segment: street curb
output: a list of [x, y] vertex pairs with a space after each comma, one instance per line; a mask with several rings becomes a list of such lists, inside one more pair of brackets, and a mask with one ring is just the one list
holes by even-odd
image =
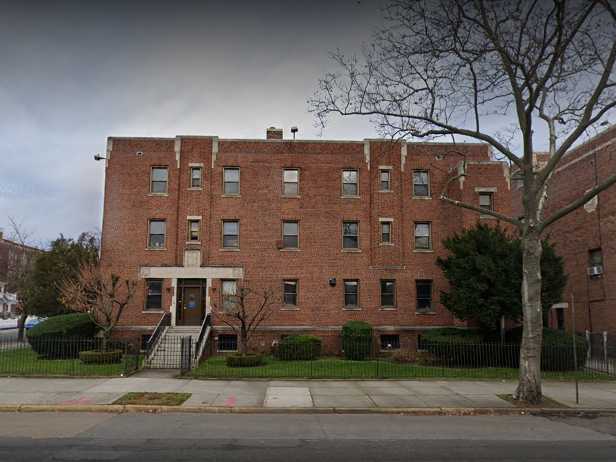
[[199, 406], [160, 406], [138, 405], [24, 405], [0, 405], [0, 412], [30, 413], [45, 412], [80, 412], [121, 414], [126, 413], [150, 413], [154, 414], [175, 413], [232, 414], [371, 414], [421, 416], [518, 416], [522, 415], [545, 416], [585, 416], [616, 415], [616, 409], [572, 408], [461, 408], [446, 408], [442, 407], [432, 408], [340, 408], [333, 407], [319, 408], [275, 408], [253, 407]]

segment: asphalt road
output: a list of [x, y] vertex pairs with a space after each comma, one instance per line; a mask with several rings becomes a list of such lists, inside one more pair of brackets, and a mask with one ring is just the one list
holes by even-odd
[[270, 462], [317, 461], [457, 461], [614, 461], [616, 457], [616, 418], [580, 419], [549, 419], [537, 417], [419, 417], [368, 415], [293, 415], [135, 414], [112, 415], [108, 414], [27, 413], [21, 414], [0, 414], [0, 461], [173, 461], [266, 461]]

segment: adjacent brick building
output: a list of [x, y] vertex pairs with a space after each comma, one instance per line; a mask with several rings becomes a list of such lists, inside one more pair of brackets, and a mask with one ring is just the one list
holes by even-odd
[[18, 315], [18, 301], [13, 287], [11, 287], [11, 272], [21, 269], [24, 265], [28, 265], [31, 260], [32, 254], [41, 250], [21, 244], [4, 238], [3, 232], [0, 229], [0, 318], [15, 317]]
[[[557, 252], [564, 257], [566, 270], [569, 280], [561, 303], [552, 308], [549, 320], [551, 327], [570, 329], [572, 323], [571, 296], [574, 296], [576, 315], [576, 330], [596, 332], [608, 331], [616, 333], [616, 185], [601, 193], [582, 208], [578, 209], [554, 224], [547, 230], [550, 240], [555, 243]], [[576, 199], [616, 171], [616, 127], [612, 127], [567, 153], [551, 180], [549, 190], [548, 214]]]
[[108, 138], [104, 215], [101, 256], [103, 266], [122, 276], [139, 282], [138, 294], [122, 318], [117, 335], [136, 338], [150, 334], [164, 311], [170, 311], [173, 325], [200, 324], [205, 312], [213, 312], [214, 348], [232, 349], [235, 343], [229, 329], [219, 318], [224, 292], [231, 292], [236, 283], [260, 290], [270, 287], [278, 299], [272, 316], [262, 325], [254, 346], [267, 351], [274, 340], [291, 333], [309, 333], [323, 337], [326, 351], [338, 352], [340, 328], [348, 320], [365, 320], [372, 324], [381, 341], [393, 347], [414, 348], [418, 335], [426, 329], [459, 324], [439, 302], [439, 294], [447, 285], [435, 262], [443, 254], [442, 239], [481, 220], [498, 221], [438, 200], [443, 189], [465, 157], [469, 176], [449, 183], [449, 197], [511, 213], [508, 165], [491, 159], [488, 145], [390, 142], [385, 140], [341, 141], [285, 140], [280, 129], [268, 129], [266, 139], [221, 139], [211, 136], [181, 136], [174, 138]]

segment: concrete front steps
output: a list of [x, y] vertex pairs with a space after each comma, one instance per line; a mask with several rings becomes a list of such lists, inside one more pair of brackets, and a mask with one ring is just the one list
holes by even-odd
[[146, 367], [154, 369], [177, 369], [181, 367], [181, 339], [184, 337], [192, 337], [192, 356], [195, 352], [195, 348], [200, 332], [201, 326], [175, 326], [167, 328], [156, 346], [151, 357], [146, 360]]

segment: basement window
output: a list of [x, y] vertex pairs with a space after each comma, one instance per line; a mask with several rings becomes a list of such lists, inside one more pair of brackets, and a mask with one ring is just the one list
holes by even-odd
[[398, 334], [388, 334], [386, 335], [380, 335], [380, 347], [381, 351], [400, 350], [400, 338]]
[[237, 351], [238, 343], [237, 334], [219, 334], [217, 341], [217, 350], [220, 352], [233, 352]]

